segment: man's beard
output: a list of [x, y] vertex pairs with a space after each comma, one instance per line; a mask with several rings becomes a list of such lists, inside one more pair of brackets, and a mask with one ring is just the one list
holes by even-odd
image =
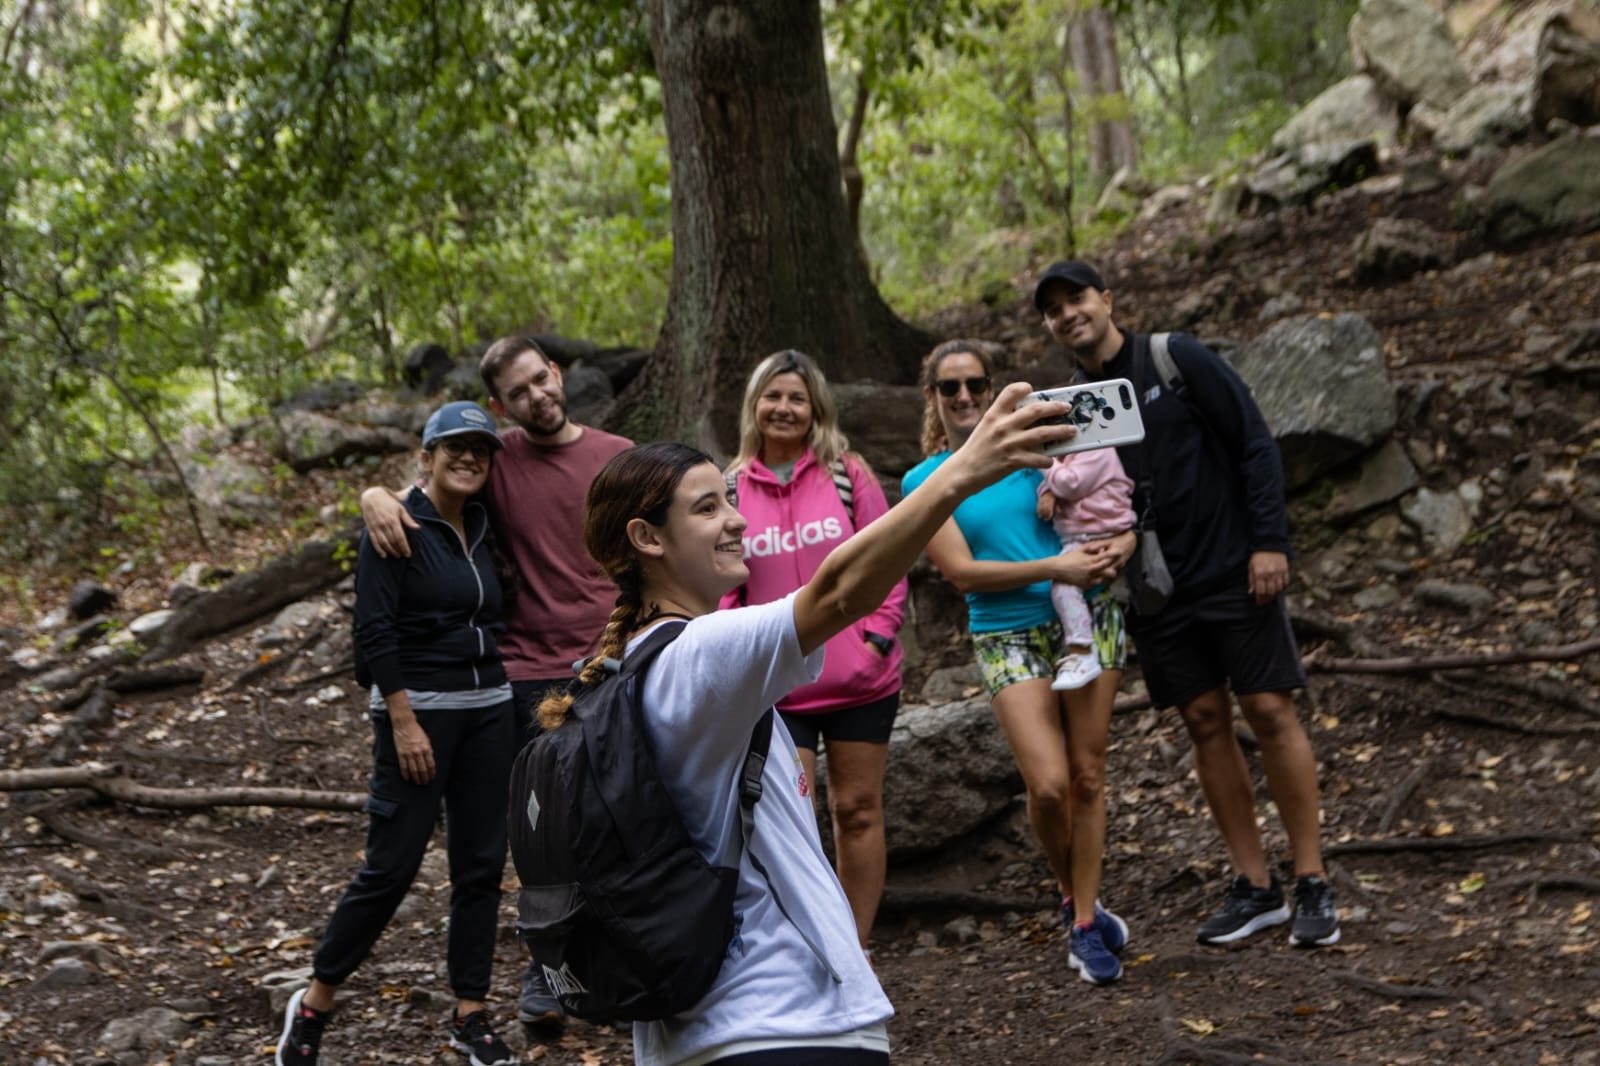
[[542, 437], [552, 436], [560, 432], [567, 423], [567, 406], [564, 399], [551, 405], [554, 409], [554, 413], [543, 422], [532, 421], [518, 422], [519, 426], [530, 435]]

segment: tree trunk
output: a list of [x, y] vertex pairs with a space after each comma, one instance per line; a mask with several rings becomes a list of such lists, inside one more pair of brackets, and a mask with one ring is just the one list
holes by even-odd
[[820, 0], [771, 0], [750, 4], [713, 0], [650, 0], [651, 40], [661, 87], [670, 154], [674, 251], [667, 313], [651, 363], [623, 397], [616, 427], [638, 440], [670, 436], [726, 452], [736, 437], [738, 404], [749, 368], [772, 351], [792, 346], [810, 353], [833, 380], [911, 381], [933, 338], [903, 322], [881, 301], [859, 251], [846, 208], [823, 51]]
[[1130, 122], [1123, 112], [1122, 84], [1115, 37], [1115, 27], [1109, 12], [1099, 6], [1089, 6], [1073, 18], [1068, 26], [1068, 43], [1072, 64], [1078, 75], [1078, 94], [1093, 123], [1088, 136], [1088, 162], [1091, 178], [1103, 182], [1124, 166], [1137, 169], [1137, 155]]

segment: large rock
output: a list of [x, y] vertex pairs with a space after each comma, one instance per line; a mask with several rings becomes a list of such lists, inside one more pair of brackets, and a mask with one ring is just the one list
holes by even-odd
[[1363, 0], [1348, 29], [1356, 68], [1372, 76], [1387, 94], [1406, 106], [1421, 104], [1446, 112], [1472, 85], [1443, 17], [1422, 0]]
[[1363, 457], [1355, 479], [1340, 485], [1323, 514], [1329, 521], [1340, 522], [1346, 521], [1374, 507], [1398, 498], [1418, 486], [1418, 473], [1402, 445], [1391, 438], [1378, 448]]
[[889, 767], [884, 792], [887, 844], [891, 858], [897, 861], [939, 851], [984, 826], [1010, 807], [1022, 784], [1011, 753], [987, 703], [982, 699], [934, 706], [908, 706], [901, 709], [889, 745]]
[[1447, 154], [1460, 155], [1502, 147], [1524, 138], [1531, 126], [1525, 90], [1505, 82], [1475, 85], [1448, 110], [1434, 136], [1434, 145]]
[[568, 405], [569, 417], [580, 423], [591, 424], [599, 422], [612, 405], [614, 396], [611, 380], [605, 371], [580, 360], [564, 370], [563, 377], [563, 386]]
[[1235, 352], [1230, 363], [1248, 383], [1281, 448], [1287, 485], [1291, 489], [1305, 485], [1323, 473], [1388, 439], [1396, 424], [1396, 404], [1378, 332], [1364, 317], [1349, 312], [1330, 317], [1306, 316], [1283, 321]]
[[210, 455], [196, 453], [181, 456], [179, 461], [190, 490], [211, 519], [222, 524], [249, 524], [261, 519], [281, 514], [281, 508], [270, 492], [270, 475], [259, 466], [246, 461], [231, 453], [224, 452]]
[[307, 411], [288, 411], [278, 420], [282, 433], [278, 454], [298, 472], [340, 463], [351, 458], [367, 455], [379, 455], [408, 450], [417, 446], [417, 439], [410, 434], [393, 428], [352, 425], [319, 413]]
[[1401, 280], [1419, 272], [1444, 266], [1452, 256], [1452, 250], [1445, 237], [1419, 220], [1388, 217], [1376, 219], [1353, 243], [1356, 276], [1363, 281], [1386, 281]]
[[69, 596], [69, 608], [73, 617], [79, 620], [84, 620], [110, 610], [116, 606], [118, 601], [117, 594], [105, 586], [91, 580], [86, 579], [78, 582], [73, 588]]
[[1539, 39], [1531, 104], [1532, 120], [1540, 129], [1556, 118], [1581, 127], [1600, 123], [1600, 15], [1574, 8], [1571, 12], [1554, 16], [1544, 27]]
[[1449, 556], [1463, 542], [1472, 529], [1475, 509], [1471, 494], [1464, 495], [1460, 492], [1436, 492], [1427, 488], [1422, 488], [1401, 502], [1401, 513], [1421, 534], [1425, 547], [1431, 555], [1438, 557]]
[[1275, 152], [1286, 153], [1316, 143], [1372, 140], [1380, 147], [1394, 146], [1398, 138], [1399, 120], [1395, 103], [1383, 95], [1375, 81], [1367, 75], [1358, 74], [1340, 81], [1318, 95], [1289, 120], [1272, 138], [1271, 145]]
[[1258, 212], [1308, 203], [1323, 193], [1358, 183], [1376, 174], [1380, 166], [1375, 143], [1370, 138], [1357, 140], [1322, 142], [1305, 145], [1270, 159], [1246, 178], [1243, 201], [1246, 208]]
[[133, 1015], [111, 1021], [100, 1034], [99, 1045], [111, 1053], [141, 1051], [150, 1053], [152, 1059], [156, 1053], [167, 1053], [176, 1048], [191, 1032], [191, 1026], [177, 1011], [164, 1007], [153, 1007]]
[[922, 427], [924, 400], [919, 387], [890, 385], [873, 382], [832, 384], [831, 389], [838, 408], [838, 421], [849, 440], [853, 450], [864, 456], [878, 474], [896, 479], [923, 459], [919, 444]]
[[1600, 226], [1600, 143], [1578, 135], [1562, 138], [1505, 164], [1490, 180], [1481, 209], [1486, 236], [1497, 243], [1509, 243], [1542, 233], [1583, 233]]
[[409, 352], [403, 364], [402, 373], [403, 379], [407, 385], [425, 394], [431, 394], [438, 391], [454, 366], [454, 361], [445, 346], [435, 343], [424, 343], [416, 346]]

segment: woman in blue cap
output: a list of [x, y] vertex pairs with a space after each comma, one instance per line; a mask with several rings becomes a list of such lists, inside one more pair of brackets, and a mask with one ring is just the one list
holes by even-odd
[[415, 520], [409, 557], [381, 558], [363, 533], [357, 562], [354, 637], [357, 680], [370, 688], [374, 760], [366, 809], [370, 816], [365, 858], [333, 913], [315, 953], [312, 984], [290, 998], [276, 1055], [277, 1066], [314, 1065], [338, 988], [368, 954], [415, 879], [443, 801], [452, 890], [446, 966], [457, 1002], [449, 1042], [476, 1066], [509, 1063], [515, 1058], [493, 1031], [484, 1002], [489, 990], [505, 852], [507, 791], [517, 737], [511, 690], [495, 643], [502, 626], [501, 593], [487, 541], [487, 515], [474, 496], [483, 488], [500, 442], [489, 414], [473, 402], [452, 402], [436, 410], [425, 425], [419, 457], [425, 484], [407, 495], [405, 506]]

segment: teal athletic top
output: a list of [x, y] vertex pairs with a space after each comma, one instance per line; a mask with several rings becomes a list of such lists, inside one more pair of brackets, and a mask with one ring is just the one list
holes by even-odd
[[[1036, 510], [1042, 471], [1025, 468], [965, 499], [954, 511], [954, 518], [977, 561], [1024, 562], [1056, 555], [1062, 550], [1059, 538], [1048, 524], [1038, 519]], [[972, 633], [1022, 630], [1057, 620], [1050, 596], [1050, 581], [1042, 581], [1001, 592], [977, 592], [965, 594], [969, 610], [969, 629]], [[953, 454], [946, 450], [929, 457], [903, 475], [901, 492], [908, 495]]]

